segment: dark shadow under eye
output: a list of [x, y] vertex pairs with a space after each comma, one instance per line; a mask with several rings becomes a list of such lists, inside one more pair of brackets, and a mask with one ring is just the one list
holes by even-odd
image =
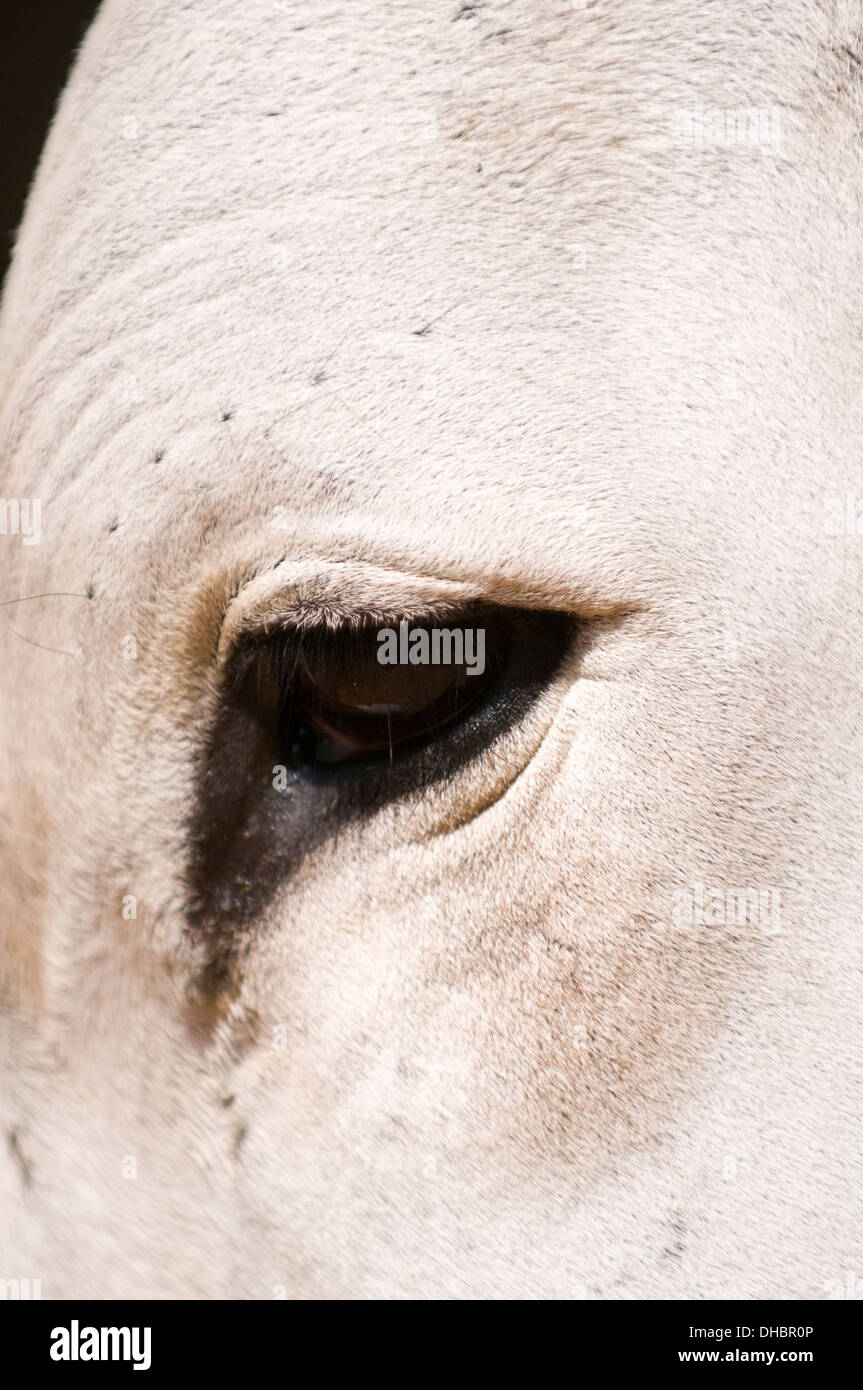
[[509, 628], [498, 614], [480, 611], [440, 624], [401, 622], [389, 627], [369, 622], [352, 623], [336, 629], [316, 628], [282, 634], [254, 652], [243, 673], [243, 694], [272, 726], [286, 763], [295, 768], [324, 768], [343, 763], [388, 761], [433, 740], [477, 706], [500, 678], [509, 656]]

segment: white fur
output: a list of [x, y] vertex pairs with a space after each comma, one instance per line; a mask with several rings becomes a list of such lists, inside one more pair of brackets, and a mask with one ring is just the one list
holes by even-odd
[[[855, 3], [490, 3], [310, 3], [108, 0], [86, 41], [44, 153], [4, 299], [0, 338], [4, 498], [42, 498], [42, 543], [0, 537], [0, 599], [53, 591], [86, 594], [4, 607], [0, 619], [59, 656], [0, 630], [0, 939], [4, 987], [0, 1277], [42, 1277], [45, 1296], [150, 1297], [824, 1297], [862, 1263], [859, 1188], [861, 538], [826, 534], [829, 500], [863, 488], [860, 74], [861, 10]], [[393, 804], [310, 852], [260, 915], [218, 998], [190, 999], [207, 954], [183, 928], [187, 824], [221, 664], [249, 624], [307, 610], [402, 612], [474, 595], [579, 615], [579, 648], [530, 715], [477, 762], [415, 799]], [[696, 882], [781, 889], [781, 932], [678, 927], [671, 920], [675, 891]], [[688, 148], [674, 141], [675, 115], [697, 103], [782, 111], [780, 147]]]

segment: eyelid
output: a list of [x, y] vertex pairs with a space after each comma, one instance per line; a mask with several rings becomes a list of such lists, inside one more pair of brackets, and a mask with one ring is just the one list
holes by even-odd
[[325, 627], [331, 630], [376, 623], [386, 626], [405, 618], [413, 622], [445, 622], [463, 614], [465, 609], [486, 601], [475, 588], [455, 582], [414, 576], [353, 562], [326, 565], [309, 561], [281, 564], [249, 580], [229, 603], [222, 621], [216, 660], [220, 667], [230, 666], [243, 648], [283, 632]]

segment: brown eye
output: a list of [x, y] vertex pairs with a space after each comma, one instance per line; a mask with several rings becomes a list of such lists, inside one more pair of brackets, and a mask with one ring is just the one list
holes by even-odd
[[398, 622], [389, 627], [369, 623], [346, 625], [340, 630], [314, 629], [283, 637], [281, 647], [261, 652], [255, 674], [257, 706], [263, 694], [276, 722], [279, 741], [293, 766], [329, 765], [350, 760], [392, 758], [404, 748], [433, 738], [480, 700], [499, 676], [506, 656], [503, 624], [488, 615], [479, 614], [443, 624]]
[[393, 753], [399, 746], [433, 735], [463, 713], [478, 698], [499, 668], [500, 653], [496, 646], [490, 663], [485, 625], [433, 627], [403, 623], [394, 628], [361, 628], [344, 636], [327, 637], [300, 652], [297, 675], [297, 711], [318, 737], [316, 761], [328, 763], [369, 753]]

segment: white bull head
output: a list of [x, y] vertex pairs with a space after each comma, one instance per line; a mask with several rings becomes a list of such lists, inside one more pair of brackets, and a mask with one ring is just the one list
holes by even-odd
[[[0, 533], [0, 980], [3, 996], [0, 1278], [40, 1278], [45, 1297], [817, 1296], [846, 1275], [848, 1224], [859, 1223], [853, 1066], [859, 1030], [861, 550], [859, 528], [825, 528], [825, 507], [861, 489], [861, 100], [853, 5], [769, 4], [424, 4], [107, 0], [85, 43], [46, 147], [6, 287], [0, 331], [3, 498], [40, 500], [40, 541]], [[380, 665], [375, 687], [364, 640], [403, 621], [423, 630], [468, 625], [486, 633], [482, 678], [460, 681], [458, 663]]]

